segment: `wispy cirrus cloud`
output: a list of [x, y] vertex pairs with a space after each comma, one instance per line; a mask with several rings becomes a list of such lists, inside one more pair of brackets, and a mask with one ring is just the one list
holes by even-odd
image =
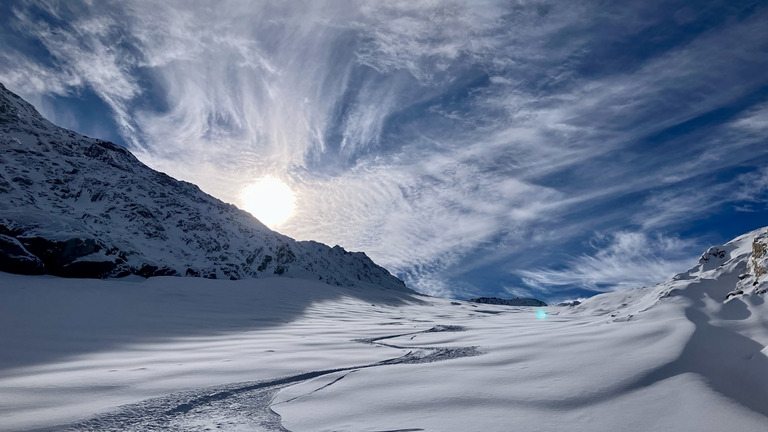
[[[47, 92], [61, 94], [66, 92], [65, 88], [87, 86], [97, 94], [112, 110], [116, 121], [126, 139], [135, 144], [139, 142], [136, 138], [138, 132], [129, 112], [129, 103], [141, 93], [132, 71], [137, 62], [127, 51], [114, 48], [125, 42], [126, 36], [112, 17], [100, 14], [69, 20], [60, 14], [64, 13], [69, 14], [74, 11], [60, 11], [51, 3], [41, 1], [40, 6], [50, 13], [51, 21], [43, 20], [31, 15], [27, 8], [15, 8], [13, 12], [15, 16], [14, 27], [23, 32], [31, 35], [43, 45], [56, 63], [56, 67], [32, 66], [31, 70], [24, 70], [25, 77], [38, 72], [45, 78], [45, 83], [36, 80], [32, 85], [36, 86], [38, 92], [43, 89]], [[27, 89], [31, 85], [25, 82], [20, 83], [11, 76], [11, 81]]]
[[692, 266], [696, 262], [684, 252], [689, 249], [693, 242], [658, 235], [652, 236], [637, 232], [617, 232], [607, 236], [599, 234], [592, 240], [592, 253], [582, 255], [571, 260], [561, 269], [538, 269], [519, 271], [524, 283], [540, 292], [552, 292], [563, 286], [584, 289], [594, 292], [604, 292], [636, 287], [649, 286], [664, 280]]
[[[28, 52], [9, 42], [0, 51], [0, 79], [24, 96], [42, 102], [91, 90], [108, 106], [125, 142], [146, 164], [193, 183], [223, 200], [237, 203], [240, 190], [256, 178], [269, 174], [287, 181], [298, 195], [298, 213], [279, 230], [300, 239], [314, 239], [364, 251], [426, 293], [461, 295], [493, 291], [552, 293], [552, 286], [572, 285], [590, 289], [621, 285], [617, 272], [623, 269], [626, 280], [643, 282], [685, 262], [671, 246], [691, 251], [698, 238], [662, 245], [680, 226], [761, 193], [759, 168], [768, 161], [764, 131], [768, 57], [768, 10], [741, 1], [715, 1], [700, 9], [682, 1], [642, 1], [613, 6], [591, 1], [564, 4], [547, 0], [525, 2], [337, 1], [196, 1], [54, 2], [40, 0], [13, 3], [7, 20], [17, 35], [42, 46], [47, 55]], [[625, 243], [657, 250], [654, 260], [637, 260]], [[573, 264], [587, 270], [570, 280], [557, 269]], [[597, 250], [583, 248], [595, 231], [604, 233]], [[522, 274], [530, 284], [515, 286]]]

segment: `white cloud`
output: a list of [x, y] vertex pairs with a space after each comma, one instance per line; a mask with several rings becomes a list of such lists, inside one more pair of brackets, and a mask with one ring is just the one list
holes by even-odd
[[0, 80], [8, 87], [22, 94], [38, 97], [45, 94], [66, 95], [70, 94], [72, 88], [80, 87], [83, 82], [82, 78], [70, 71], [59, 71], [44, 66], [17, 53], [7, 53], [0, 53], [3, 63], [16, 65], [16, 67], [2, 70], [0, 74]]
[[744, 201], [753, 204], [768, 204], [768, 168], [763, 168], [740, 176], [736, 179], [737, 187], [734, 187], [731, 200], [734, 201]]
[[[109, 16], [96, 13], [79, 18], [68, 23], [67, 31], [52, 27], [45, 21], [29, 15], [22, 9], [14, 9], [16, 20], [21, 30], [35, 37], [59, 63], [56, 69], [37, 65], [23, 72], [28, 75], [31, 71], [42, 72], [43, 77], [58, 77], [44, 83], [38, 78], [35, 84], [21, 84], [21, 88], [27, 91], [44, 90], [51, 93], [64, 94], [68, 92], [63, 86], [81, 87], [87, 85], [112, 109], [116, 122], [127, 140], [135, 144], [139, 142], [136, 138], [137, 132], [127, 106], [130, 101], [142, 92], [131, 72], [133, 59], [123, 57], [127, 54], [114, 49], [114, 45], [121, 43], [119, 32], [119, 23]], [[57, 15], [57, 9], [61, 6], [39, 1], [39, 6], [43, 7]]]
[[741, 129], [748, 132], [755, 133], [765, 133], [768, 128], [768, 104], [761, 105], [751, 110], [731, 124], [734, 128]]
[[299, 188], [299, 206], [313, 210], [301, 212], [284, 225], [284, 229], [299, 238], [313, 238], [328, 242], [337, 242], [348, 248], [367, 251], [375, 260], [399, 272], [415, 266], [436, 267], [443, 271], [450, 266], [456, 265], [463, 255], [492, 238], [496, 234], [510, 230], [544, 201], [557, 199], [557, 191], [477, 171], [475, 167], [447, 159], [426, 161], [416, 156], [414, 165], [406, 166], [378, 165], [365, 168], [361, 166], [352, 174], [328, 180], [302, 184]]
[[565, 268], [559, 269], [542, 268], [517, 272], [527, 285], [541, 292], [550, 293], [563, 286], [574, 288], [581, 288], [597, 292], [603, 292], [657, 284], [695, 264], [696, 256], [684, 254], [694, 243], [672, 237], [650, 236], [640, 232], [614, 232], [611, 236], [597, 235], [595, 239], [596, 243], [608, 243], [603, 246], [595, 246], [596, 252], [592, 255], [582, 255], [570, 261]]
[[[591, 2], [564, 5], [550, 2], [320, 1], [284, 2], [227, 0], [222, 2], [133, 0], [119, 3], [85, 2], [76, 18], [67, 18], [68, 3], [36, 2], [68, 23], [59, 28], [17, 8], [18, 29], [39, 41], [53, 54], [56, 65], [42, 65], [10, 50], [1, 51], [5, 64], [17, 62], [18, 68], [0, 70], [0, 79], [27, 94], [68, 94], [82, 88], [93, 89], [111, 108], [131, 149], [148, 165], [194, 184], [225, 201], [236, 202], [241, 187], [266, 174], [285, 180], [297, 193], [297, 215], [280, 229], [299, 239], [314, 239], [367, 252], [378, 262], [409, 277], [414, 284], [431, 293], [470, 292], [470, 286], [457, 287], [448, 278], [519, 254], [518, 264], [537, 246], [583, 237], [585, 233], [631, 223], [640, 232], [615, 234], [613, 245], [602, 253], [577, 259], [585, 273], [571, 277], [559, 271], [543, 270], [527, 276], [532, 285], [623, 286], [618, 272], [638, 273], [644, 264], [660, 275], [681, 261], [668, 261], [666, 249], [657, 259], [620, 261], [630, 252], [617, 249], [627, 242], [659, 248], [662, 239], [644, 234], [712, 210], [735, 196], [723, 185], [695, 187], [696, 179], [725, 168], [747, 164], [760, 144], [766, 109], [758, 109], [705, 136], [684, 137], [661, 145], [651, 137], [740, 98], [762, 84], [761, 65], [768, 64], [762, 41], [768, 38], [763, 14], [734, 25], [723, 25], [629, 68], [592, 75], [578, 73], [579, 62], [591, 55], [597, 35], [584, 31], [586, 24], [614, 18], [629, 35], [657, 24], [642, 10], [655, 5], [633, 4], [618, 17], [608, 18]], [[741, 194], [759, 196], [761, 180], [756, 177], [743, 185]], [[616, 206], [613, 200], [633, 195], [627, 206]], [[488, 82], [466, 89], [474, 79]]]
[[[664, 227], [684, 224], [697, 218], [703, 218], [720, 210], [727, 205], [733, 205], [735, 209], [742, 211], [754, 211], [756, 204], [764, 206], [768, 201], [768, 169], [763, 168], [736, 176], [730, 180], [725, 180], [715, 184], [695, 182], [649, 194], [643, 203], [642, 209], [632, 215], [631, 220], [646, 231], [650, 231]], [[737, 158], [732, 158], [729, 162], [735, 164], [741, 161]]]

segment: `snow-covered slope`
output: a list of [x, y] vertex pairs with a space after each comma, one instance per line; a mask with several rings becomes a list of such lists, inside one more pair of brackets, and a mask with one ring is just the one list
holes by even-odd
[[208, 195], [192, 184], [175, 180], [142, 164], [127, 150], [111, 143], [82, 136], [54, 125], [42, 117], [34, 108], [0, 84], [0, 270], [26, 274], [50, 274], [69, 277], [117, 277], [133, 274], [144, 276], [174, 275], [237, 279], [279, 275], [319, 280], [336, 285], [374, 284], [385, 288], [406, 289], [401, 281], [374, 263], [363, 253], [350, 253], [338, 246], [332, 248], [316, 242], [298, 242], [269, 229], [247, 213]]
[[0, 430], [137, 431], [153, 430], [344, 431], [491, 431], [523, 430], [587, 432], [611, 431], [762, 432], [768, 430], [768, 320], [764, 280], [766, 228], [709, 249], [696, 267], [657, 286], [595, 296], [576, 306], [514, 307], [430, 298], [393, 290], [376, 290], [333, 286], [318, 290], [319, 281], [281, 278], [231, 281], [161, 277], [146, 279], [82, 280], [0, 274]]
[[768, 226], [742, 235], [722, 245], [713, 246], [703, 253], [697, 265], [685, 272], [676, 275], [669, 280], [652, 287], [643, 287], [598, 295], [588, 299], [576, 306], [571, 307], [570, 311], [580, 313], [608, 314], [619, 320], [628, 320], [666, 301], [679, 297], [686, 299], [693, 305], [704, 307], [712, 313], [728, 315], [730, 310], [738, 309], [747, 309], [751, 306], [762, 305], [764, 296], [768, 291], [768, 257], [766, 253], [768, 246]]
[[600, 295], [575, 306], [513, 307], [424, 297], [400, 291], [323, 286], [317, 281], [281, 278], [232, 281], [162, 277], [109, 280], [79, 280], [40, 276], [0, 275], [0, 430], [143, 431], [147, 430], [348, 431], [502, 431], [517, 430], [591, 432], [609, 431], [762, 432], [768, 430], [768, 317], [764, 280], [766, 228], [709, 249], [696, 267], [656, 286]]

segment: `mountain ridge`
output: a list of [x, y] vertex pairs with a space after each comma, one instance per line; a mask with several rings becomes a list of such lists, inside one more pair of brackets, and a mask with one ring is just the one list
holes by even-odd
[[103, 278], [127, 276], [194, 276], [222, 279], [236, 279], [281, 276], [320, 280], [330, 284], [348, 286], [371, 284], [386, 288], [408, 290], [403, 282], [375, 263], [362, 252], [349, 252], [338, 246], [332, 248], [314, 241], [298, 241], [269, 229], [248, 213], [202, 192], [198, 187], [149, 168], [126, 149], [110, 142], [87, 137], [57, 126], [47, 120], [32, 106], [0, 84], [0, 198], [0, 270], [14, 273]]
[[705, 305], [713, 310], [712, 314], [728, 314], [730, 309], [741, 308], [749, 309], [764, 304], [763, 296], [768, 292], [768, 252], [768, 227], [762, 227], [743, 234], [723, 244], [710, 247], [701, 256], [697, 264], [687, 271], [677, 274], [666, 281], [649, 287], [640, 287], [619, 291], [604, 293], [588, 298], [569, 307], [569, 312], [607, 314], [616, 321], [625, 321], [633, 319], [665, 302], [674, 301], [682, 298], [697, 304], [699, 309]]

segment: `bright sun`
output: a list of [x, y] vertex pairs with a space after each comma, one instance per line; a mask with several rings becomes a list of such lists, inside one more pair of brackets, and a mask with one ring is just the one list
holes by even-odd
[[295, 211], [295, 198], [294, 193], [286, 183], [274, 177], [266, 176], [243, 188], [240, 194], [240, 202], [243, 209], [249, 212], [270, 228], [274, 228], [280, 225], [289, 219]]

